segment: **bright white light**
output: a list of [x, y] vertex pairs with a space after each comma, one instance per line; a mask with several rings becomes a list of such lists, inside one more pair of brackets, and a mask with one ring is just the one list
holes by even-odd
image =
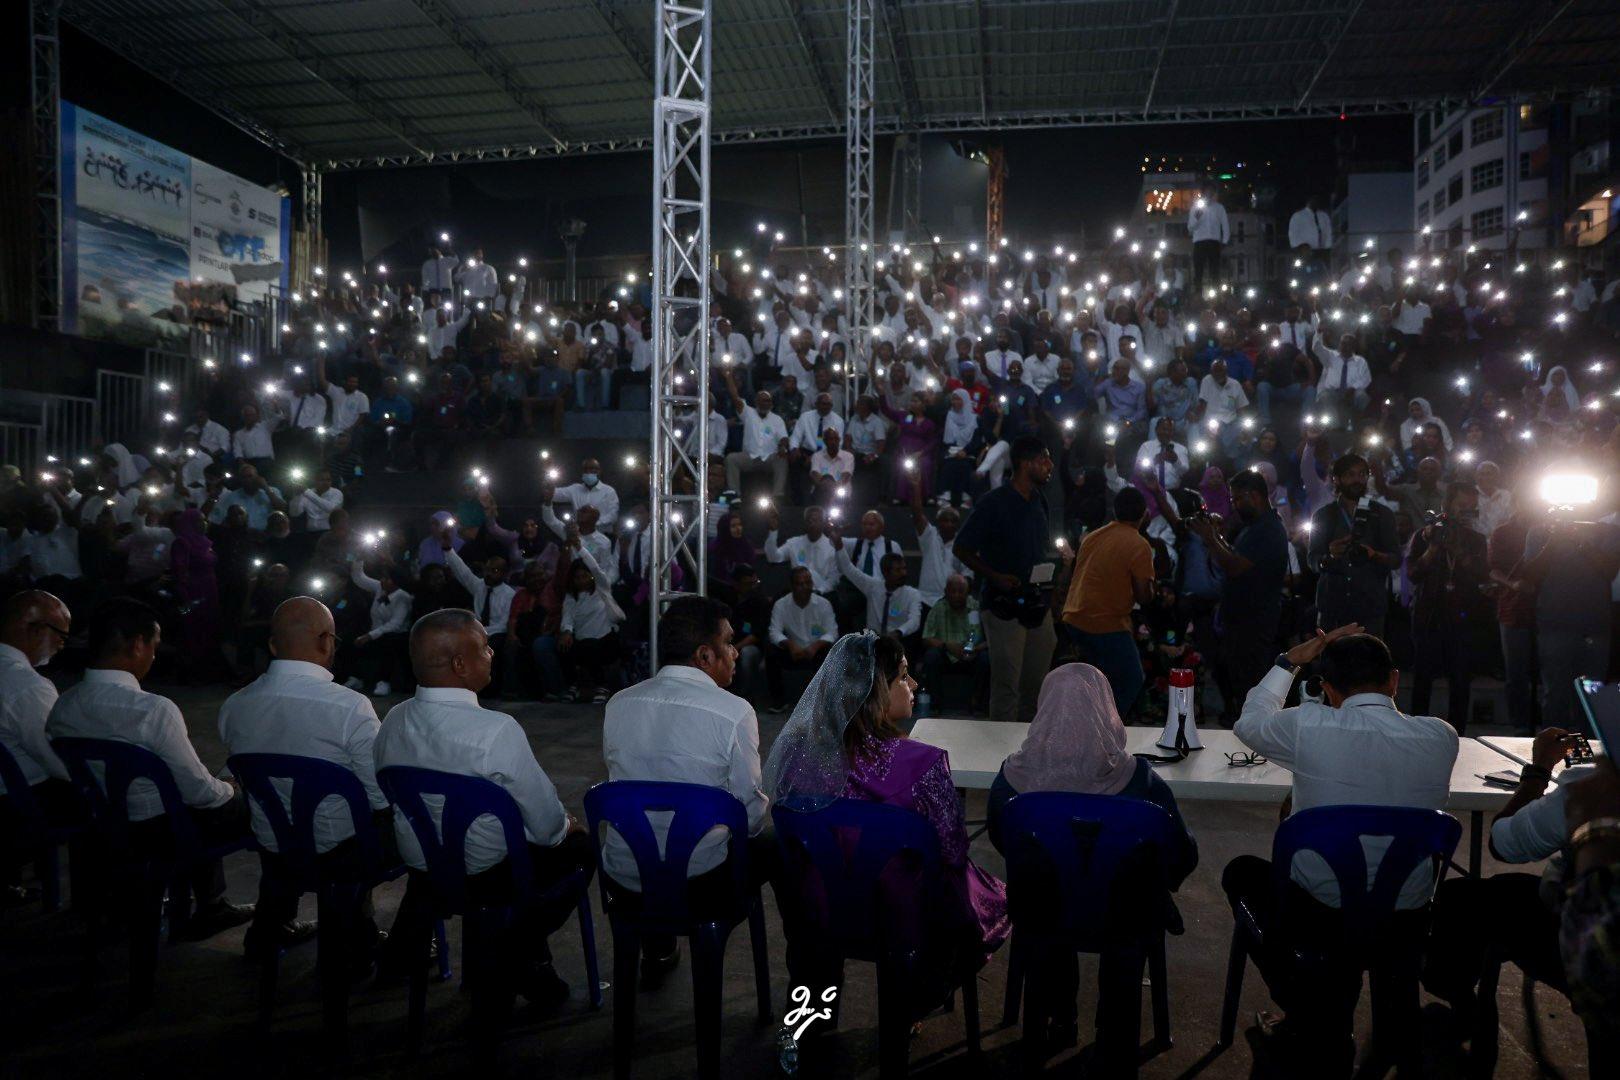
[[1544, 476], [1540, 481], [1539, 494], [1543, 500], [1555, 506], [1577, 506], [1589, 504], [1596, 501], [1598, 493], [1598, 478], [1589, 474], [1555, 473]]

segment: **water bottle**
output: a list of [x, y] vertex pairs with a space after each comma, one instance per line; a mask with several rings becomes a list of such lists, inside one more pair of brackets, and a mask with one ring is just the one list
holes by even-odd
[[920, 690], [916, 698], [914, 710], [916, 716], [920, 718], [929, 717], [932, 701], [930, 693], [926, 690]]
[[784, 1026], [780, 1028], [777, 1036], [778, 1058], [779, 1064], [784, 1074], [791, 1076], [797, 1073], [799, 1065], [799, 1052], [797, 1043], [790, 1029]]

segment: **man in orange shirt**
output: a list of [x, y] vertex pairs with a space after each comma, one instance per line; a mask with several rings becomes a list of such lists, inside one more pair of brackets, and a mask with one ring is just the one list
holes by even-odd
[[1062, 616], [1064, 632], [1080, 653], [1077, 658], [1102, 670], [1112, 688], [1121, 717], [1127, 717], [1144, 685], [1143, 668], [1135, 641], [1132, 611], [1136, 603], [1147, 603], [1152, 596], [1154, 576], [1152, 549], [1140, 530], [1148, 515], [1145, 497], [1135, 487], [1126, 487], [1114, 496], [1115, 521], [1087, 535], [1080, 546]]

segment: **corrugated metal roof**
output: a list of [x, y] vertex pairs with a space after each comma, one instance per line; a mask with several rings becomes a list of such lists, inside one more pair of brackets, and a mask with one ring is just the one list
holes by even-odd
[[[1575, 91], [1614, 84], [1620, 68], [1620, 28], [1611, 0], [1547, 0], [1470, 3], [1399, 0], [872, 0], [879, 13], [877, 91], [880, 128], [943, 130], [1049, 123], [1120, 122], [1399, 109], [1430, 100], [1467, 101], [1482, 93]], [[651, 133], [652, 0], [65, 0], [62, 18], [208, 105], [220, 107], [298, 160], [354, 166], [371, 159], [434, 160], [510, 148], [521, 153], [585, 152], [644, 142]], [[713, 0], [713, 130], [720, 139], [825, 135], [841, 130], [846, 63], [846, 7], [837, 0]]]

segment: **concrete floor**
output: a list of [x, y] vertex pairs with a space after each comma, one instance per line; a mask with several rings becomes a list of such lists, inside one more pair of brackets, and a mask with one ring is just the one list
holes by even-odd
[[[611, 1076], [612, 987], [600, 1012], [587, 1008], [577, 922], [551, 939], [559, 970], [574, 991], [562, 1011], [540, 1019], [522, 1014], [490, 1061], [474, 1053], [466, 1037], [467, 1004], [454, 983], [429, 986], [427, 1034], [419, 1057], [404, 1051], [405, 989], [359, 985], [352, 996], [348, 1059], [333, 1058], [320, 1042], [313, 945], [302, 946], [283, 959], [280, 996], [271, 1039], [256, 1033], [256, 974], [242, 959], [240, 929], [199, 944], [166, 946], [160, 958], [157, 1005], [137, 1018], [124, 1012], [125, 958], [121, 947], [106, 951], [96, 972], [87, 974], [78, 925], [70, 914], [44, 915], [36, 905], [0, 914], [0, 983], [8, 1000], [0, 1012], [0, 1077], [251, 1075], [440, 1076], [475, 1074], [590, 1078]], [[1251, 969], [1246, 980], [1238, 1040], [1223, 1052], [1214, 1046], [1232, 918], [1219, 888], [1219, 872], [1237, 853], [1267, 854], [1276, 814], [1267, 808], [1190, 801], [1181, 807], [1201, 846], [1201, 864], [1178, 895], [1188, 932], [1168, 942], [1173, 1046], [1145, 1060], [1140, 1075], [1155, 1078], [1281, 1076], [1245, 1031], [1258, 1010], [1270, 1007], [1262, 982]], [[930, 1017], [912, 1047], [916, 1073], [944, 1078], [1018, 1076], [1017, 1028], [999, 1029], [1007, 966], [1004, 948], [978, 976], [985, 1053], [979, 1063], [968, 1060], [960, 1014]], [[605, 777], [600, 750], [601, 708], [510, 702], [504, 707], [523, 724], [539, 759], [576, 815], [587, 787]], [[640, 994], [635, 1075], [646, 1079], [693, 1074], [689, 968], [684, 964], [659, 990]], [[775, 1060], [775, 1021], [757, 1024], [746, 930], [732, 937], [726, 967], [723, 1049], [727, 1077], [780, 1076]], [[822, 1044], [814, 1075], [876, 1077], [875, 984], [870, 965], [851, 964], [846, 972], [840, 1029]], [[1583, 1034], [1564, 997], [1538, 987], [1535, 1006], [1547, 1058], [1570, 1080], [1588, 1075]], [[1539, 1076], [1516, 968], [1503, 973], [1500, 1078]], [[203, 760], [212, 768], [224, 764], [215, 722], [220, 690], [154, 687], [182, 704]], [[1425, 1000], [1425, 1073], [1438, 1078], [1462, 1075], [1463, 1059], [1448, 1039], [1450, 1012], [1437, 1002]], [[780, 922], [767, 890], [773, 997], [783, 1002], [787, 991]], [[256, 897], [257, 857], [238, 854], [226, 864], [233, 899]], [[403, 888], [397, 883], [377, 891], [378, 922], [389, 924]], [[611, 972], [612, 942], [604, 919], [597, 918], [597, 945], [603, 977]], [[983, 836], [972, 845], [975, 860], [999, 876], [1003, 863]], [[1081, 1018], [1093, 1014], [1095, 964], [1083, 963]], [[1050, 1062], [1052, 1076], [1085, 1075], [1076, 1051]], [[763, 717], [762, 741], [767, 751], [784, 718]], [[971, 793], [967, 816], [983, 817], [984, 794]], [[1364, 994], [1357, 1028], [1364, 1038], [1369, 1017]], [[448, 928], [458, 963], [459, 923]], [[306, 897], [304, 916], [313, 918], [313, 900]]]

